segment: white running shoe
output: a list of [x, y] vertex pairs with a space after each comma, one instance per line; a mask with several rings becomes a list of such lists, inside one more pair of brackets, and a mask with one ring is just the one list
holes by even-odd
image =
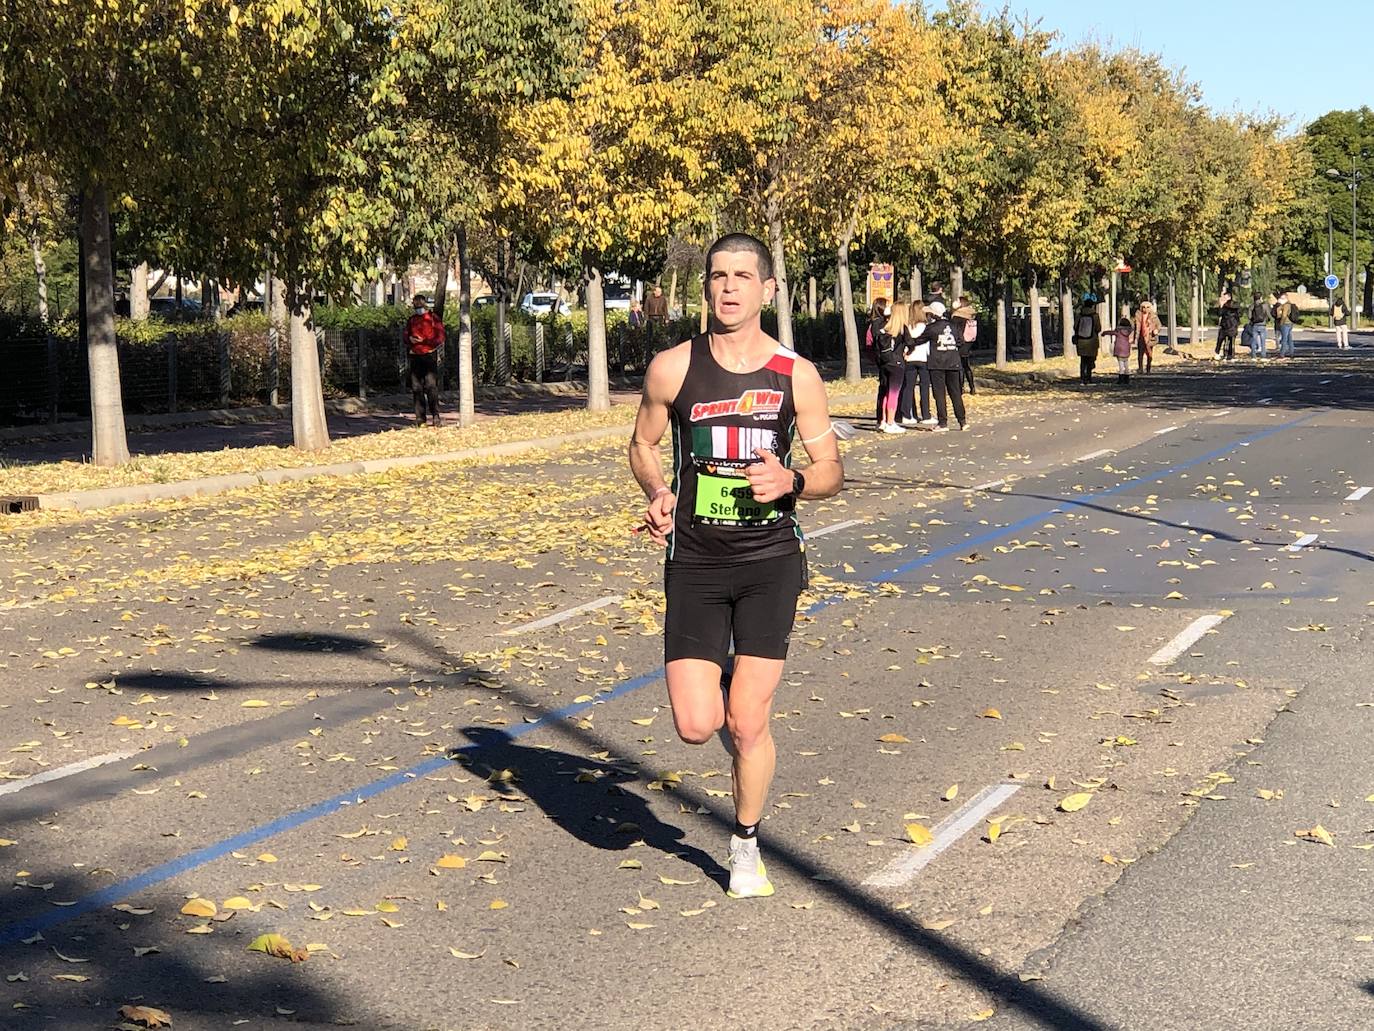
[[932, 432], [942, 433], [949, 432], [949, 426], [942, 426], [937, 424], [933, 429]]
[[733, 835], [730, 842], [730, 877], [727, 895], [732, 898], [768, 897], [774, 894], [774, 887], [768, 879], [764, 865], [760, 857], [758, 838], [743, 839]]
[[907, 432], [901, 426], [894, 423], [885, 423], [880, 428], [881, 432], [892, 434], [901, 434]]
[[905, 428], [912, 428], [920, 426], [921, 424], [919, 420], [913, 419], [905, 418], [900, 421], [900, 425]]
[[920, 420], [918, 424], [928, 427], [933, 427], [938, 425], [938, 420], [934, 418], [927, 418], [929, 419]]

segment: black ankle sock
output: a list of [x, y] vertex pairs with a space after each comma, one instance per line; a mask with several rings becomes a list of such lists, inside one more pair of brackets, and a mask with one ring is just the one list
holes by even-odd
[[734, 827], [734, 835], [739, 838], [744, 839], [752, 839], [757, 837], [758, 824], [746, 825], [736, 821]]

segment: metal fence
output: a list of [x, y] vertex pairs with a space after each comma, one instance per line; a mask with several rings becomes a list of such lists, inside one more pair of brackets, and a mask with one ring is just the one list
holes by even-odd
[[[137, 339], [117, 339], [123, 404], [127, 413], [148, 414], [290, 402], [290, 349], [283, 334], [273, 333], [265, 321], [250, 324], [236, 320], [222, 324], [209, 323], [170, 327], [160, 334], [144, 327]], [[0, 338], [5, 374], [0, 380], [0, 426], [88, 419], [90, 408], [87, 355], [79, 337], [69, 334]], [[585, 379], [588, 359], [585, 327], [567, 318], [552, 315], [535, 320], [516, 316], [506, 322], [506, 348], [496, 347], [496, 321], [485, 312], [473, 321], [474, 380], [479, 383], [538, 382]], [[315, 331], [325, 396], [338, 397], [402, 393], [408, 390], [407, 356], [400, 325], [377, 328], [320, 328]], [[613, 379], [641, 375], [656, 352], [691, 336], [698, 328], [694, 316], [659, 326], [632, 328], [618, 319], [607, 326], [607, 357]], [[843, 334], [839, 317], [832, 314], [795, 322], [796, 347], [804, 355], [821, 361], [843, 357]], [[441, 389], [458, 388], [458, 354], [452, 342], [439, 353]], [[449, 324], [449, 339], [456, 343], [458, 326]], [[765, 330], [775, 331], [770, 312], [765, 317]]]

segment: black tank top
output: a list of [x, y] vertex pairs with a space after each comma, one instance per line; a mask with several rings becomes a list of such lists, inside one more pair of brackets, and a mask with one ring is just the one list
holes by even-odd
[[689, 369], [671, 410], [674, 473], [673, 490], [677, 498], [673, 528], [668, 539], [667, 561], [683, 565], [729, 565], [796, 554], [805, 548], [795, 510], [754, 501], [743, 469], [762, 460], [753, 453], [757, 447], [773, 452], [790, 469], [795, 420], [792, 373], [797, 354], [781, 346], [763, 368], [751, 373], [733, 373], [719, 366], [711, 351], [709, 337], [703, 334], [692, 339]]

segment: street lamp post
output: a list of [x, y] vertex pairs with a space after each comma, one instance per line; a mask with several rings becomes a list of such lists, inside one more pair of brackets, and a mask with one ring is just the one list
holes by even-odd
[[1333, 167], [1327, 170], [1327, 176], [1343, 181], [1348, 181], [1352, 197], [1351, 248], [1351, 260], [1349, 274], [1347, 278], [1348, 302], [1353, 329], [1359, 329], [1359, 317], [1357, 249], [1357, 210], [1358, 186], [1365, 175], [1356, 168], [1357, 158], [1366, 157], [1365, 152], [1359, 154], [1351, 153], [1351, 169], [1348, 176]]

